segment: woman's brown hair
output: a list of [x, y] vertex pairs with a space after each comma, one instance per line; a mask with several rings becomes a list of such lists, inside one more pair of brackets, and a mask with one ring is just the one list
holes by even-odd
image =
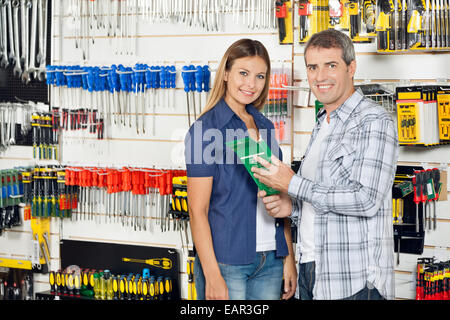
[[263, 108], [269, 91], [270, 75], [270, 60], [268, 52], [262, 43], [256, 40], [246, 39], [242, 39], [233, 43], [226, 51], [218, 67], [212, 88], [206, 104], [202, 111], [201, 115], [202, 115], [211, 109], [224, 97], [226, 90], [226, 83], [224, 80], [225, 71], [230, 71], [231, 68], [235, 60], [240, 58], [257, 56], [263, 59], [266, 63], [267, 69], [264, 88], [260, 96], [252, 103], [259, 111]]

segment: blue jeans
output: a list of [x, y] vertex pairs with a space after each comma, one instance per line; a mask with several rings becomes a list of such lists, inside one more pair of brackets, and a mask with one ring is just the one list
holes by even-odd
[[[299, 263], [299, 271], [298, 281], [299, 295], [301, 300], [313, 300], [313, 291], [315, 280], [315, 262], [309, 262], [307, 263]], [[376, 288], [370, 288], [366, 285], [362, 290], [351, 296], [343, 299], [344, 300], [384, 300], [384, 299]]]
[[[275, 251], [267, 251], [265, 252], [257, 252], [255, 260], [251, 264], [239, 265], [228, 265], [219, 263], [220, 272], [226, 283], [228, 290], [230, 300], [279, 300], [281, 296], [283, 273], [283, 259], [275, 257]], [[197, 300], [205, 300], [205, 279], [198, 256], [196, 256], [194, 263], [194, 276], [197, 295]]]

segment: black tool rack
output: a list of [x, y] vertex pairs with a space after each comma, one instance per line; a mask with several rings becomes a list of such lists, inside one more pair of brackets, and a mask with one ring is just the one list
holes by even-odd
[[[62, 240], [60, 244], [61, 268], [63, 270], [72, 265], [76, 265], [81, 268], [88, 269], [102, 270], [109, 269], [112, 274], [142, 274], [142, 270], [147, 267], [150, 271], [150, 275], [155, 277], [162, 276], [172, 278], [172, 289], [171, 300], [180, 300], [179, 261], [179, 254], [175, 249], [134, 245], [130, 245], [98, 242], [67, 240]], [[171, 260], [171, 269], [165, 269], [144, 263], [124, 261], [124, 258], [143, 260], [159, 258], [166, 258]], [[49, 293], [50, 291], [35, 293], [36, 299], [45, 300], [54, 300], [57, 295]], [[59, 295], [59, 300], [96, 300], [92, 298], [81, 296]]]
[[[425, 236], [422, 205], [419, 204], [419, 232], [416, 232], [416, 205], [413, 200], [414, 196], [414, 191], [404, 196], [403, 196], [401, 191], [394, 186], [392, 189], [392, 198], [395, 199], [402, 198], [404, 206], [402, 223], [394, 224], [394, 241], [395, 245], [394, 249], [395, 253], [399, 251], [398, 247], [400, 242], [400, 253], [417, 254], [422, 254], [424, 247], [424, 236]], [[396, 175], [406, 176], [404, 175], [414, 176], [414, 171], [423, 170], [425, 168], [418, 166], [402, 166], [397, 166]], [[396, 180], [412, 181], [412, 178], [396, 178]]]

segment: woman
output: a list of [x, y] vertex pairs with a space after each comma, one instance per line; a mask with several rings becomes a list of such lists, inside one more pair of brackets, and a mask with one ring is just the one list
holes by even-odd
[[[270, 60], [266, 49], [259, 41], [243, 39], [232, 44], [225, 53], [218, 68], [210, 96], [202, 114], [189, 130], [185, 140], [188, 196], [191, 229], [197, 253], [194, 266], [197, 295], [198, 300], [209, 299], [246, 299], [271, 300], [291, 297], [295, 291], [297, 277], [291, 237], [289, 220], [275, 219], [268, 215], [262, 202], [257, 196], [258, 188], [242, 163], [238, 161], [234, 152], [225, 146], [226, 142], [249, 136], [255, 140], [264, 139], [275, 155], [282, 156], [275, 137], [273, 124], [258, 111], [264, 106], [269, 89], [270, 69]], [[281, 297], [283, 274], [284, 276], [284, 292]]]

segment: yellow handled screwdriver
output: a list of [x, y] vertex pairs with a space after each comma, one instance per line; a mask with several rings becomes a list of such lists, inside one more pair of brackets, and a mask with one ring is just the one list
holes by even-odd
[[145, 259], [143, 259], [122, 258], [122, 261], [127, 262], [142, 263], [157, 267], [164, 269], [171, 269], [172, 267], [172, 262], [170, 259], [166, 258]]

